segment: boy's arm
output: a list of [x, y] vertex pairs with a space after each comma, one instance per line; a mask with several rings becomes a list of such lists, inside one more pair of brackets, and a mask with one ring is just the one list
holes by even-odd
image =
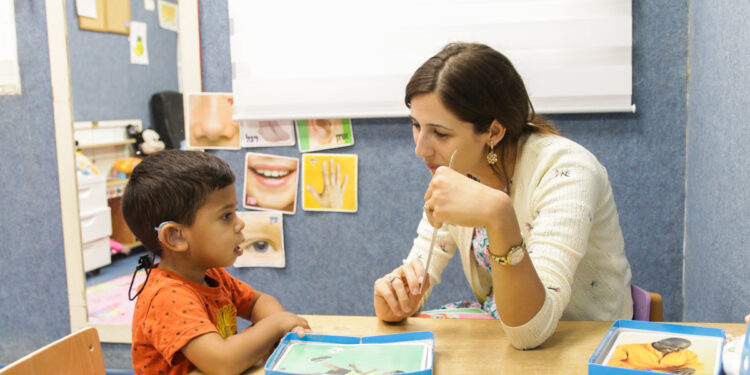
[[272, 296], [256, 290], [256, 296], [251, 306], [245, 314], [241, 316], [244, 319], [254, 322], [260, 321], [274, 313], [285, 311], [280, 302]]
[[[236, 375], [256, 364], [261, 359], [265, 356], [281, 337], [296, 327], [310, 328], [306, 320], [294, 314], [282, 311], [278, 311], [267, 316], [263, 319], [258, 320], [249, 328], [242, 332], [224, 339], [217, 333], [212, 332], [201, 335], [193, 339], [181, 349], [182, 353], [197, 367], [206, 375], [216, 374], [221, 375], [227, 374]], [[263, 300], [259, 297], [254, 309], [259, 308], [258, 304]]]

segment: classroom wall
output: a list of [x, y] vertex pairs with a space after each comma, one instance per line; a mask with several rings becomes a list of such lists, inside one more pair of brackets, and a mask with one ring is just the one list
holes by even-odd
[[0, 150], [2, 154], [2, 166], [0, 170], [0, 275], [0, 362], [9, 362], [65, 335], [70, 333], [58, 179], [50, 73], [44, 0], [15, 1], [17, 41], [22, 90], [21, 96], [0, 96]]
[[67, 25], [73, 100], [73, 113], [74, 121], [92, 121], [141, 118], [144, 128], [151, 128], [149, 101], [153, 94], [160, 91], [178, 91], [177, 56], [177, 33], [160, 27], [158, 23], [158, 11], [145, 11], [142, 0], [131, 1], [131, 20], [147, 23], [147, 42], [149, 65], [130, 64], [129, 40], [128, 35], [81, 30], [78, 26], [78, 19], [75, 7], [75, 1], [66, 1], [66, 19]]
[[687, 177], [686, 182], [687, 197], [685, 247], [685, 278], [684, 283], [685, 319], [692, 321], [720, 321], [741, 322], [744, 316], [750, 312], [750, 273], [748, 269], [750, 249], [750, 196], [747, 188], [750, 183], [750, 127], [746, 124], [750, 113], [750, 97], [747, 92], [747, 86], [750, 81], [750, 67], [747, 62], [750, 55], [750, 22], [746, 19], [750, 11], [750, 3], [740, 0], [719, 2], [692, 2], [690, 14], [689, 61], [690, 71], [688, 105]]
[[[591, 150], [609, 170], [636, 284], [664, 295], [665, 320], [683, 319], [682, 271], [685, 194], [685, 163], [686, 123], [696, 127], [694, 115], [688, 123], [686, 107], [686, 84], [688, 1], [634, 1], [633, 90], [637, 113], [557, 116], [553, 117], [565, 134]], [[15, 1], [23, 95], [19, 97], [0, 97], [0, 150], [4, 150], [5, 163], [23, 168], [0, 168], [0, 223], [0, 281], [4, 287], [0, 290], [0, 362], [9, 362], [69, 332], [54, 136], [44, 6], [44, 0]], [[358, 154], [360, 171], [359, 210], [358, 214], [301, 212], [284, 218], [288, 268], [231, 270], [235, 274], [264, 291], [274, 294], [293, 312], [323, 314], [371, 314], [371, 281], [396, 266], [408, 250], [420, 214], [423, 192], [430, 177], [419, 159], [414, 156], [408, 121], [404, 118], [354, 120], [355, 147], [332, 151]], [[226, 1], [200, 2], [204, 91], [231, 91]], [[429, 304], [434, 306], [460, 298], [472, 297], [455, 260]], [[105, 360], [109, 368], [130, 368], [129, 345], [104, 344]], [[228, 161], [241, 177], [244, 151], [221, 151], [217, 153]], [[706, 161], [705, 170], [725, 171], [721, 185], [732, 185], [739, 177]], [[282, 155], [299, 155], [296, 147], [260, 150]], [[741, 229], [721, 232], [739, 244]], [[723, 125], [735, 130], [726, 142], [740, 139], [740, 126]], [[739, 105], [744, 97], [737, 89], [728, 99]], [[724, 44], [734, 42], [731, 34], [722, 34]], [[693, 280], [686, 279], [686, 297], [692, 297], [689, 285]], [[708, 228], [700, 234], [708, 240], [711, 233]], [[692, 285], [709, 285], [704, 279]], [[706, 48], [715, 41], [705, 39]]]

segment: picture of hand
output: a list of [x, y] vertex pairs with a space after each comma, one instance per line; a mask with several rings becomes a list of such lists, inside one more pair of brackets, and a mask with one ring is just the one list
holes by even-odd
[[303, 180], [300, 187], [304, 187], [302, 205], [304, 210], [321, 211], [356, 212], [357, 208], [357, 156], [345, 154], [303, 154]]
[[331, 157], [329, 164], [324, 161], [322, 164], [322, 175], [324, 183], [323, 191], [319, 193], [310, 185], [306, 185], [306, 189], [310, 192], [317, 203], [323, 208], [338, 209], [343, 208], [344, 196], [349, 176], [346, 174], [341, 180], [341, 164], [336, 164], [334, 169], [334, 161]]

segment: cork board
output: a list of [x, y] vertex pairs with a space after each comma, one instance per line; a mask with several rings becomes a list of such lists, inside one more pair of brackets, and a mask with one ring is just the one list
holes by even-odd
[[130, 11], [130, 0], [96, 0], [97, 14], [97, 18], [82, 17], [78, 17], [80, 29], [102, 32], [108, 32], [129, 35]]

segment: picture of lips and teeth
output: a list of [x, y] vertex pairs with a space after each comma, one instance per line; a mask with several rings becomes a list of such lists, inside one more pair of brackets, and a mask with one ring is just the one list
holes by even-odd
[[298, 170], [299, 161], [295, 158], [267, 154], [253, 153], [247, 153], [246, 160], [245, 188], [243, 201], [246, 208], [264, 210], [281, 211], [285, 213], [294, 213], [296, 205]]

